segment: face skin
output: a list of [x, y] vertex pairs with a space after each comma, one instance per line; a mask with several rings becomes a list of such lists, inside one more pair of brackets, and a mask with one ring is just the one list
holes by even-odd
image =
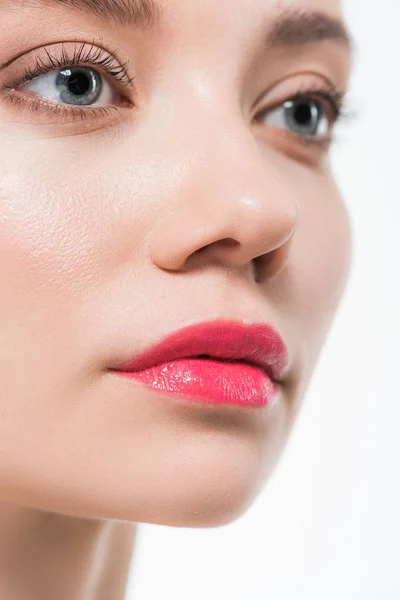
[[[328, 149], [306, 146], [282, 125], [256, 124], [255, 116], [305, 89], [327, 83], [345, 93], [350, 73], [350, 53], [343, 42], [334, 40], [262, 50], [262, 40], [283, 11], [301, 7], [341, 19], [340, 3], [333, 0], [236, 0], [233, 12], [230, 0], [170, 0], [162, 2], [162, 18], [153, 28], [132, 30], [66, 6], [51, 7], [28, 6], [24, 14], [0, 0], [0, 84], [9, 84], [51, 50], [56, 56], [62, 41], [73, 55], [77, 40], [118, 53], [133, 79], [134, 93], [109, 78], [113, 104], [121, 107], [121, 112], [75, 120], [42, 109], [35, 111], [0, 94], [0, 307], [3, 317], [0, 335], [0, 490], [3, 539], [36, 539], [45, 526], [73, 540], [85, 538], [80, 551], [89, 572], [92, 548], [117, 544], [117, 525], [104, 520], [124, 521], [125, 556], [129, 556], [133, 523], [152, 523], [183, 527], [211, 527], [230, 523], [246, 511], [265, 484], [286, 443], [348, 279], [351, 260], [351, 231], [348, 215], [330, 169]], [[181, 327], [216, 317], [272, 324], [282, 336], [290, 353], [290, 369], [276, 401], [264, 409], [183, 404], [111, 374], [107, 368], [137, 353]], [[128, 570], [124, 562], [117, 577], [108, 576], [114, 593]], [[83, 576], [70, 588], [70, 599], [82, 589]], [[122, 106], [118, 91], [129, 96], [134, 107]], [[42, 85], [33, 91], [45, 97], [49, 92], [42, 74]], [[42, 560], [51, 560], [43, 541]], [[105, 557], [109, 574], [117, 572]]]

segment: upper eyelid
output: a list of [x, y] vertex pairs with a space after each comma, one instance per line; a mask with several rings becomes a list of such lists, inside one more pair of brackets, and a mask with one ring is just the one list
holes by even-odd
[[293, 100], [295, 101], [303, 99], [314, 100], [313, 96], [317, 97], [319, 102], [324, 103], [322, 102], [328, 103], [331, 111], [333, 111], [333, 121], [338, 120], [341, 115], [344, 102], [345, 92], [331, 92], [325, 87], [319, 87], [310, 85], [299, 89], [291, 94], [286, 94], [281, 100], [277, 100], [272, 103], [257, 110], [257, 115], [263, 115], [278, 109], [282, 107], [284, 103]]
[[[126, 87], [130, 86], [135, 77], [130, 77], [128, 71], [129, 60], [124, 63], [120, 61], [115, 50], [110, 51], [98, 46], [94, 42], [82, 41], [74, 40], [51, 44], [50, 47], [56, 46], [52, 55], [48, 45], [38, 49], [32, 60], [35, 61], [33, 68], [26, 66], [24, 76], [17, 78], [17, 85], [21, 85], [34, 78], [29, 76], [35, 72], [35, 78], [50, 71], [60, 69], [66, 67], [67, 65], [76, 66], [80, 64], [88, 65], [94, 68], [101, 68], [105, 74], [109, 75]], [[8, 62], [7, 67], [21, 59], [21, 55], [18, 58]], [[74, 44], [72, 50], [66, 49], [66, 44]], [[41, 51], [46, 54], [47, 60], [41, 57]], [[3, 86], [9, 90], [11, 86]], [[28, 57], [33, 52], [35, 50], [28, 53]], [[25, 55], [24, 60], [28, 60]]]

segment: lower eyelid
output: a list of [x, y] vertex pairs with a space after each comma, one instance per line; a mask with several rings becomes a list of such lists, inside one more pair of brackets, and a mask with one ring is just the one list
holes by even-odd
[[[33, 113], [43, 112], [45, 116], [46, 114], [54, 115], [63, 120], [61, 124], [66, 125], [77, 121], [81, 121], [89, 120], [98, 121], [98, 115], [102, 114], [108, 116], [112, 113], [120, 113], [119, 108], [111, 105], [107, 106], [80, 107], [64, 105], [46, 100], [36, 95], [20, 94], [7, 94], [6, 100], [12, 104], [21, 107]], [[65, 123], [65, 116], [69, 118]]]

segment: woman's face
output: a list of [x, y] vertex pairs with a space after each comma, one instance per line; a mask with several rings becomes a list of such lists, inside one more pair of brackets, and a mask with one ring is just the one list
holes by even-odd
[[[351, 232], [348, 215], [330, 171], [328, 133], [333, 133], [335, 93], [345, 93], [350, 73], [349, 48], [333, 20], [341, 20], [340, 4], [334, 0], [235, 0], [233, 10], [231, 0], [162, 0], [154, 21], [124, 24], [106, 17], [100, 1], [92, 2], [94, 12], [83, 12], [84, 0], [0, 0], [0, 256], [0, 307], [2, 318], [0, 337], [0, 499], [65, 514], [182, 526], [212, 526], [230, 522], [243, 513], [260, 491], [282, 451], [343, 292], [351, 264]], [[281, 334], [289, 353], [289, 369], [274, 402], [262, 408], [185, 402], [117, 375], [109, 367], [126, 360], [185, 325], [219, 319], [271, 324]], [[88, 92], [78, 94], [65, 67], [85, 66]], [[283, 103], [299, 93], [305, 97], [296, 109], [284, 108]], [[43, 69], [30, 81], [20, 81], [26, 72], [34, 73], [37, 66]]]

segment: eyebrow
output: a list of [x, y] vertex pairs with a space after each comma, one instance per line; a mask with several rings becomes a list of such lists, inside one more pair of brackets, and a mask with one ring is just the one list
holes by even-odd
[[273, 25], [267, 36], [266, 43], [268, 47], [283, 46], [299, 46], [318, 41], [322, 41], [332, 39], [343, 43], [348, 49], [352, 49], [355, 45], [352, 37], [344, 22], [339, 18], [333, 17], [318, 11], [309, 11], [301, 9], [290, 9], [292, 10], [283, 12]]
[[[108, 23], [111, 21], [117, 26], [141, 28], [152, 28], [158, 23], [161, 17], [161, 5], [155, 0], [19, 0], [19, 4], [23, 4], [22, 8], [43, 8], [63, 7], [77, 10], [90, 15], [93, 15]], [[4, 3], [9, 9], [9, 0], [5, 0]], [[18, 0], [12, 0], [14, 6], [18, 4]], [[0, 10], [4, 1], [0, 0]]]
[[[354, 41], [344, 22], [340, 19], [321, 12], [292, 8], [281, 12], [266, 35], [265, 44], [268, 48], [283, 46], [300, 46], [314, 42], [332, 39], [342, 43], [351, 50], [354, 46]], [[12, 0], [15, 9], [18, 3], [25, 8], [40, 8], [64, 7], [94, 15], [107, 23], [112, 22], [118, 26], [141, 28], [151, 28], [160, 22], [162, 15], [162, 8], [158, 0]], [[11, 8], [8, 0], [0, 0], [0, 11], [4, 3], [7, 9]]]

